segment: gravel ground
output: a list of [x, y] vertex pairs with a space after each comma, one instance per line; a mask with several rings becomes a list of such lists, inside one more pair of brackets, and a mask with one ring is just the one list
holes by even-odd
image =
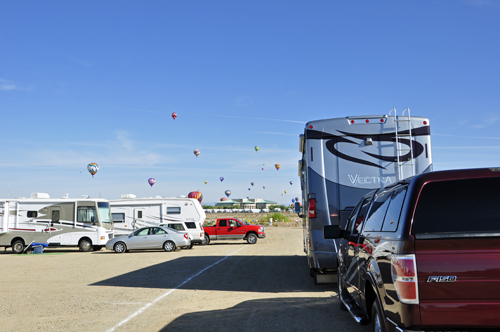
[[160, 250], [140, 251], [118, 254], [104, 250], [97, 252], [82, 253], [76, 249], [45, 249], [43, 254], [14, 255], [8, 248], [7, 253], [0, 252], [0, 262], [2, 269], [0, 276], [0, 331], [174, 331], [186, 331], [196, 329], [207, 331], [292, 331], [319, 330], [342, 331], [366, 331], [363, 327], [357, 325], [348, 313], [340, 311], [334, 285], [314, 285], [308, 274], [306, 259], [302, 249], [302, 229], [291, 227], [267, 227], [267, 239], [259, 239], [256, 245], [249, 245], [242, 241], [213, 242], [206, 246], [195, 246], [190, 250], [179, 250], [169, 253]]

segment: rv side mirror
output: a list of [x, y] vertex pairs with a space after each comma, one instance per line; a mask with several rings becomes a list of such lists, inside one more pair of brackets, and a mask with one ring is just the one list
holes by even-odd
[[324, 226], [324, 238], [327, 239], [337, 239], [343, 237], [343, 235], [344, 231], [340, 229], [339, 225], [326, 225], [328, 226]]
[[295, 213], [300, 214], [301, 211], [301, 207], [300, 202], [296, 202], [295, 201], [294, 206]]

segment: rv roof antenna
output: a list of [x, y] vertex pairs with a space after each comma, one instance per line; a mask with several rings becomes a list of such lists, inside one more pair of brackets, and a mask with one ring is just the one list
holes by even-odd
[[61, 197], [63, 199], [68, 199], [69, 197], [69, 193], [65, 193], [65, 196]]

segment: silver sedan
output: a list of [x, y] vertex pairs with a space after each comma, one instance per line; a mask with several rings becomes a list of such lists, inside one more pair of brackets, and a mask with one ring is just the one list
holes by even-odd
[[191, 246], [191, 240], [186, 232], [180, 232], [167, 227], [155, 226], [157, 227], [146, 227], [138, 229], [126, 236], [119, 236], [110, 240], [106, 244], [106, 249], [113, 250], [117, 253], [122, 253], [129, 250], [144, 249], [157, 249], [162, 248], [168, 252], [175, 250], [178, 247]]

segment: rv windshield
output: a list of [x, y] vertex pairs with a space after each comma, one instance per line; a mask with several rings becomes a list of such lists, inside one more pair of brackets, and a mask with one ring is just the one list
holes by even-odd
[[111, 229], [112, 227], [112, 223], [110, 207], [108, 202], [98, 202], [98, 209], [99, 219], [101, 222], [103, 227], [107, 229]]

